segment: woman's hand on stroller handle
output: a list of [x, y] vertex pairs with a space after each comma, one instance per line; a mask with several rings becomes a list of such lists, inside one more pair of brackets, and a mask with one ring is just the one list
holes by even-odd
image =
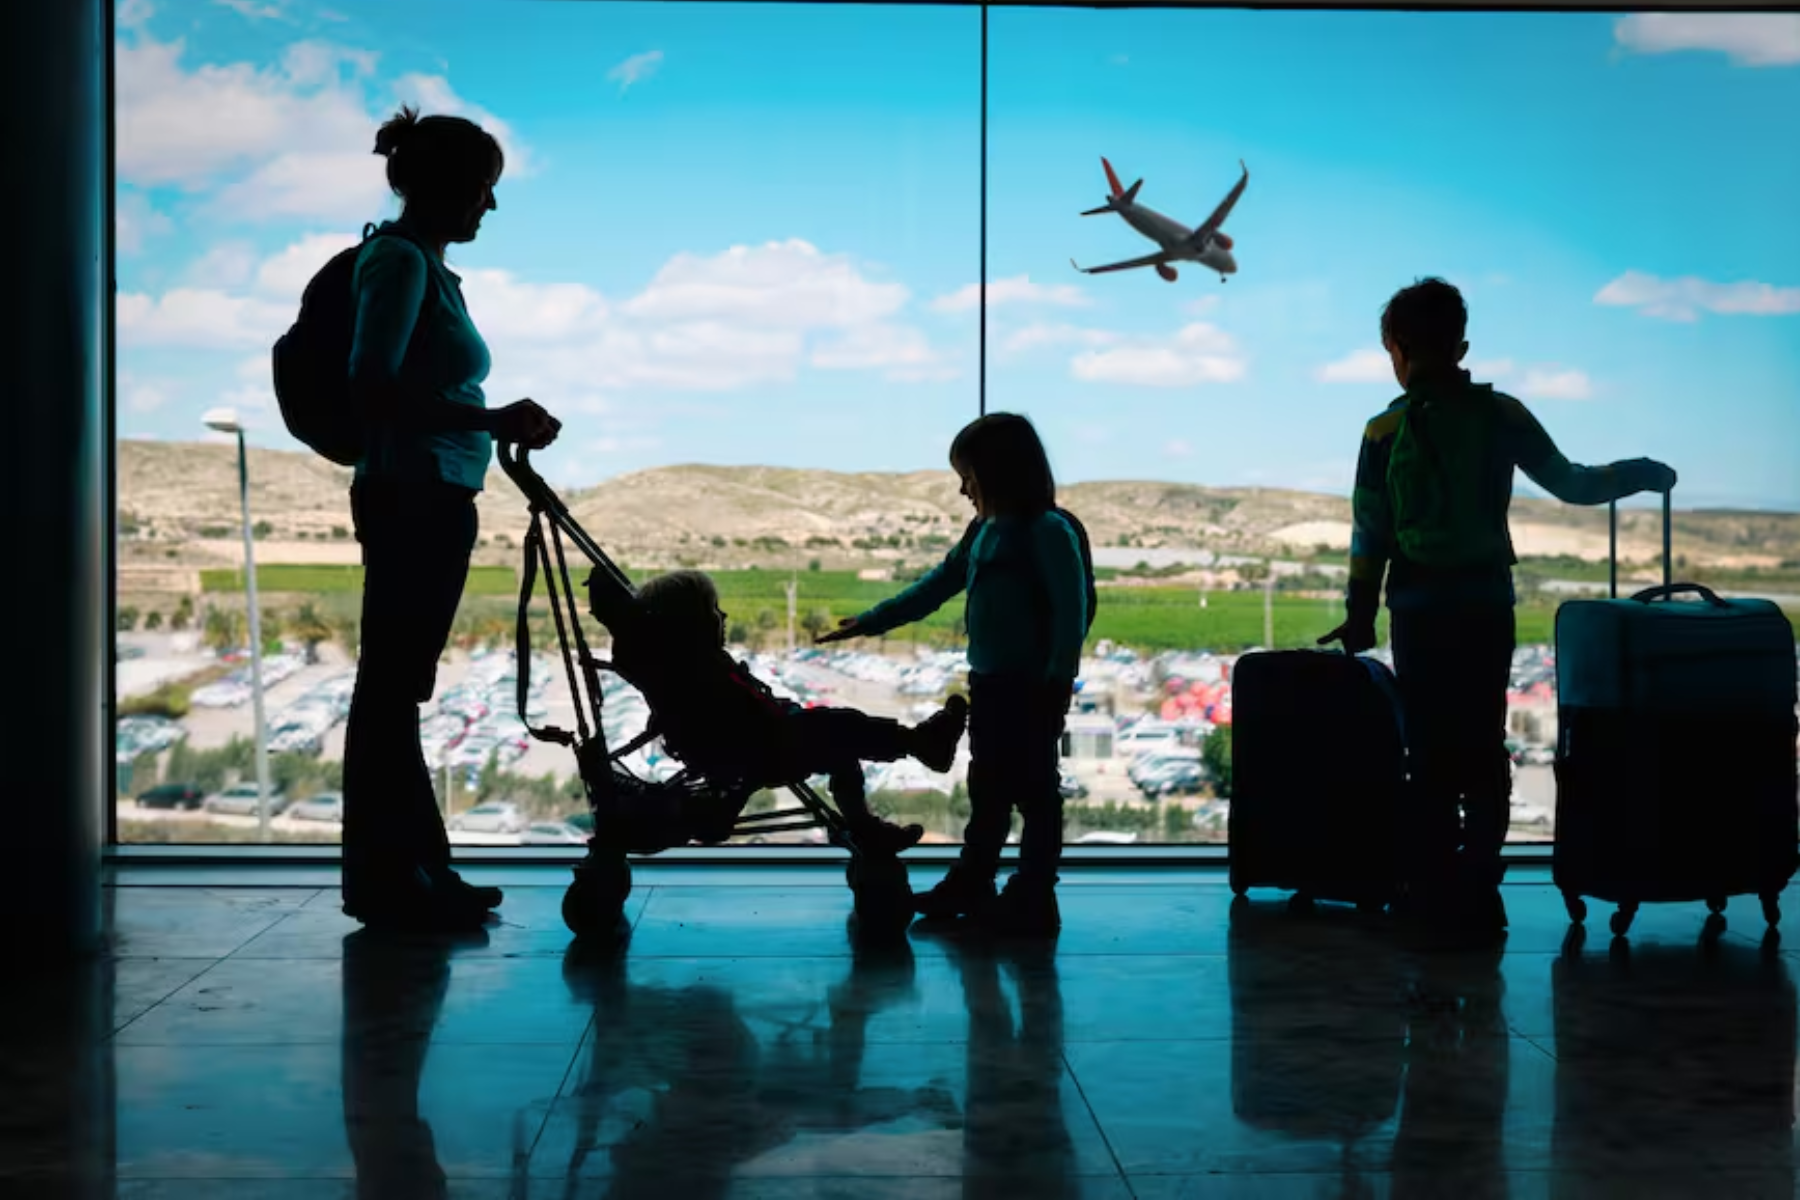
[[542, 450], [554, 442], [560, 431], [561, 423], [533, 400], [522, 399], [493, 412], [492, 434], [499, 442], [516, 444], [523, 450]]
[[814, 639], [814, 645], [820, 645], [861, 636], [861, 632], [855, 617], [841, 618], [836, 629], [819, 634]]

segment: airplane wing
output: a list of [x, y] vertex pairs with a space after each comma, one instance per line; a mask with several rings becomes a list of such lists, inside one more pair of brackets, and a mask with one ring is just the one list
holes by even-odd
[[1227, 196], [1218, 206], [1202, 225], [1197, 228], [1190, 239], [1196, 243], [1203, 243], [1222, 226], [1246, 188], [1248, 177], [1247, 166], [1240, 160], [1243, 175]]
[[1159, 252], [1144, 257], [1091, 268], [1082, 268], [1071, 259], [1071, 264], [1075, 269], [1084, 273], [1102, 273], [1164, 264], [1172, 260], [1168, 252]]

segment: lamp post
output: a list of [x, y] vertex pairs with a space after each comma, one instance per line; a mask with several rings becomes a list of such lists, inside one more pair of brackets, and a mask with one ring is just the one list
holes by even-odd
[[251, 646], [252, 678], [251, 682], [254, 728], [254, 758], [258, 790], [259, 841], [266, 843], [271, 840], [269, 806], [271, 790], [264, 702], [261, 630], [248, 491], [247, 458], [244, 428], [233, 409], [221, 408], [208, 411], [202, 418], [206, 426], [214, 431], [236, 435], [245, 559], [245, 579], [248, 610], [248, 634]]

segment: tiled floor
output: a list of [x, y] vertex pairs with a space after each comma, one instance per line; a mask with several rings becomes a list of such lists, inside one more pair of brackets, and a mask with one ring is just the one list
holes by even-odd
[[464, 944], [375, 938], [338, 914], [335, 891], [131, 886], [111, 889], [115, 953], [77, 976], [10, 975], [0, 1002], [0, 1196], [178, 1198], [640, 1197], [677, 1200], [1298, 1197], [1795, 1197], [1796, 951], [1758, 945], [1763, 927], [1754, 899], [1732, 901], [1729, 932], [1704, 946], [1701, 905], [1645, 908], [1622, 955], [1609, 952], [1605, 907], [1595, 904], [1588, 947], [1563, 947], [1568, 925], [1559, 897], [1521, 872], [1507, 890], [1513, 928], [1505, 954], [1418, 957], [1399, 952], [1380, 924], [1339, 909], [1292, 917], [1274, 894], [1235, 912], [1221, 874], [1070, 876], [1064, 888], [1065, 929], [1056, 946], [1005, 951], [920, 935], [887, 950], [853, 945], [838, 872], [640, 872], [625, 953], [598, 959], [568, 951], [556, 874], [510, 890], [502, 924]]

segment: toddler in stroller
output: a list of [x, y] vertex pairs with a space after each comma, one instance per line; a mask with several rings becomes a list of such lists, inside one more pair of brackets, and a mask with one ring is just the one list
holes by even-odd
[[655, 727], [673, 755], [708, 777], [738, 780], [746, 790], [779, 786], [819, 774], [828, 776], [831, 795], [858, 850], [885, 857], [916, 845], [924, 832], [919, 825], [898, 826], [875, 815], [867, 804], [861, 763], [913, 757], [932, 771], [949, 771], [967, 722], [967, 699], [953, 695], [942, 709], [913, 728], [850, 708], [804, 706], [780, 698], [724, 650], [726, 619], [713, 581], [700, 571], [678, 571], [651, 579], [637, 589], [641, 621], [615, 634], [613, 662], [628, 678], [668, 680], [656, 708]]

